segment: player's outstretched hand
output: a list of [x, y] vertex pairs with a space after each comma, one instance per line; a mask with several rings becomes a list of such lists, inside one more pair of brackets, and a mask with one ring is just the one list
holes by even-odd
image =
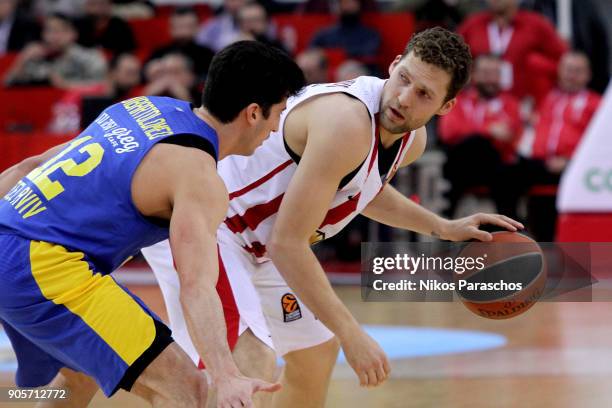
[[253, 408], [252, 395], [259, 391], [268, 392], [277, 392], [282, 386], [278, 383], [270, 383], [259, 379], [251, 378], [240, 375], [230, 375], [221, 380], [218, 380], [215, 385], [217, 389], [217, 408], [242, 408], [244, 407]]
[[513, 232], [525, 228], [521, 223], [506, 216], [497, 214], [490, 214], [478, 213], [473, 215], [455, 220], [446, 220], [440, 230], [440, 238], [452, 241], [464, 241], [472, 239], [476, 239], [482, 241], [488, 241], [492, 240], [492, 235], [488, 232], [478, 228], [482, 225], [494, 225], [508, 230]]
[[359, 378], [361, 386], [374, 387], [383, 383], [388, 377], [391, 371], [388, 359], [386, 355], [379, 345], [367, 334], [363, 331], [361, 331], [340, 341], [347, 360]]

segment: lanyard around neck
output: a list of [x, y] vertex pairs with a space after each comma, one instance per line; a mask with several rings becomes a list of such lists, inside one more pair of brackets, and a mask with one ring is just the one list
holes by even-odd
[[499, 26], [496, 22], [491, 22], [488, 26], [488, 36], [490, 48], [492, 53], [499, 56], [503, 56], [505, 54], [513, 35], [514, 30], [513, 27], [507, 27], [503, 28]]

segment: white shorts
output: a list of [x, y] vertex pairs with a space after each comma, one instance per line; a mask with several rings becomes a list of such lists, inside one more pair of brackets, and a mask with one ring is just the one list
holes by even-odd
[[[218, 238], [220, 261], [220, 275], [217, 287], [223, 304], [228, 332], [228, 341], [232, 349], [235, 344], [237, 337], [248, 328], [262, 341], [276, 351], [277, 355], [281, 356], [293, 351], [312, 347], [327, 341], [334, 336], [293, 293], [272, 262], [256, 263], [252, 256], [242, 248], [238, 238], [223, 226], [218, 230]], [[179, 299], [180, 286], [178, 276], [174, 268], [168, 240], [142, 250], [158, 281], [165, 301], [174, 338], [195, 362], [200, 360], [188, 334]]]

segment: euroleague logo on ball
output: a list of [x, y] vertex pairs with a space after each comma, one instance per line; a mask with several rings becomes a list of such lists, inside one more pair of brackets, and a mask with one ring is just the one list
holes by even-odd
[[283, 319], [285, 323], [291, 322], [300, 319], [302, 316], [300, 307], [298, 302], [295, 296], [291, 293], [287, 293], [282, 296], [281, 300], [281, 304], [283, 313]]

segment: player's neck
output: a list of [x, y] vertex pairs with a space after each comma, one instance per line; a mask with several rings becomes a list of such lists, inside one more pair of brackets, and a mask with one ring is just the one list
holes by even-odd
[[518, 10], [516, 8], [512, 8], [502, 12], [494, 14], [493, 20], [497, 23], [499, 27], [505, 28], [510, 26], [515, 15]]
[[388, 147], [393, 145], [396, 141], [402, 138], [408, 132], [398, 133], [392, 133], [385, 129], [381, 126], [379, 126], [379, 128], [380, 140], [383, 146], [383, 147], [388, 148]]
[[233, 125], [222, 123], [205, 108], [202, 105], [201, 107], [193, 109], [193, 112], [208, 125], [214, 129], [217, 134], [219, 149], [219, 155], [218, 160], [221, 160], [232, 153], [232, 144], [227, 141], [233, 139], [230, 137], [236, 131], [229, 128]]

